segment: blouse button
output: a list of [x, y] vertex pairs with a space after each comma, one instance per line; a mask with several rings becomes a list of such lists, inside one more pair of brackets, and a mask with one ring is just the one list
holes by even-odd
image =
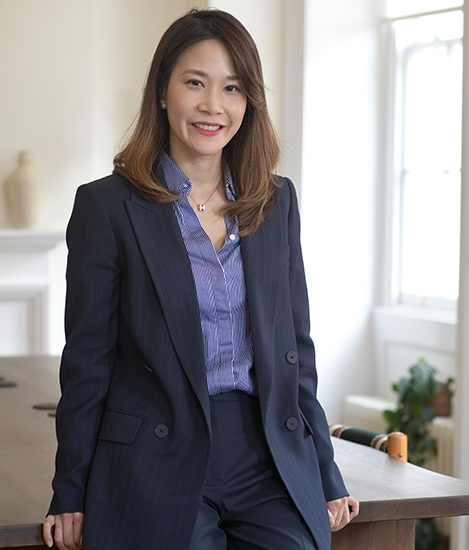
[[234, 241], [236, 239], [236, 235], [232, 234], [231, 233], [229, 237], [231, 241]]

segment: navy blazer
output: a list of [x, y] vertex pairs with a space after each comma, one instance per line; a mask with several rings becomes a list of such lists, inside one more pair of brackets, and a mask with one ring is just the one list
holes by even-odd
[[[58, 448], [53, 486], [54, 494], [49, 513], [85, 512], [83, 546], [93, 549], [185, 550], [189, 545], [204, 486], [211, 446], [210, 414], [202, 335], [196, 292], [190, 264], [172, 204], [151, 203], [136, 195], [121, 176], [113, 175], [79, 188], [66, 234], [69, 250], [67, 273], [66, 330], [67, 341], [61, 363], [62, 396], [57, 411]], [[308, 300], [300, 244], [299, 214], [294, 187], [290, 180], [282, 178], [274, 210], [255, 233], [241, 239], [241, 244], [261, 412], [266, 438], [278, 471], [296, 505], [311, 530], [319, 550], [330, 549], [330, 530], [326, 502], [348, 494], [334, 460], [326, 419], [316, 397], [317, 377], [313, 342], [310, 337]]]

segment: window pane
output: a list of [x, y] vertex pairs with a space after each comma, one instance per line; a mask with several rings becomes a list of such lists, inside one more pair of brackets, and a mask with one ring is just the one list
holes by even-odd
[[453, 300], [458, 298], [459, 268], [459, 221], [460, 171], [440, 172], [413, 171], [408, 174], [404, 181], [403, 204], [401, 293], [419, 296], [439, 297]]
[[407, 70], [405, 76], [405, 123], [404, 132], [405, 138], [404, 163], [405, 169], [431, 168], [442, 169], [459, 169], [461, 160], [461, 147], [460, 143], [462, 99], [462, 44], [441, 44], [415, 47], [408, 50]]
[[395, 22], [397, 65], [397, 81], [396, 96], [401, 115], [396, 121], [398, 140], [396, 164], [400, 173], [397, 179], [400, 183], [400, 216], [399, 293], [401, 297], [432, 298], [454, 301], [458, 299], [460, 188], [462, 109], [462, 48], [463, 16], [461, 11], [418, 17]]
[[399, 50], [403, 50], [408, 47], [420, 44], [433, 44], [438, 41], [455, 40], [462, 39], [464, 23], [463, 15], [463, 11], [457, 11], [442, 14], [425, 16], [394, 22], [394, 26], [396, 33], [396, 45]]
[[463, 4], [463, 0], [385, 0], [385, 15], [392, 18], [438, 10], [443, 9], [462, 6]]

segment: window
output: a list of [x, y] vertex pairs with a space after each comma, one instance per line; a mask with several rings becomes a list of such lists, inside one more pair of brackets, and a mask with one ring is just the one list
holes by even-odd
[[393, 64], [393, 141], [391, 160], [394, 194], [393, 270], [395, 274], [393, 298], [396, 303], [443, 308], [456, 308], [459, 282], [459, 238], [461, 170], [462, 68], [463, 13], [454, 0], [387, 0], [386, 13], [394, 55]]
[[387, 18], [403, 18], [407, 16], [414, 16], [418, 14], [426, 13], [434, 11], [445, 10], [455, 8], [460, 8], [463, 3], [461, 0], [385, 0], [385, 13]]

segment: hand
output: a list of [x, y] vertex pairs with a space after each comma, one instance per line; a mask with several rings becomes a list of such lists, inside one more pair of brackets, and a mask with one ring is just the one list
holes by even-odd
[[358, 501], [349, 496], [347, 496], [340, 499], [329, 501], [327, 505], [331, 527], [331, 531], [334, 532], [338, 531], [348, 524], [352, 519], [358, 515], [359, 511], [359, 505]]
[[[84, 517], [83, 513], [77, 512], [75, 513], [67, 513], [56, 515], [48, 515], [43, 525], [43, 537], [45, 542], [48, 547], [52, 547], [54, 542], [60, 550], [80, 550], [82, 541]], [[55, 528], [54, 537], [52, 534], [52, 528], [55, 524]]]

